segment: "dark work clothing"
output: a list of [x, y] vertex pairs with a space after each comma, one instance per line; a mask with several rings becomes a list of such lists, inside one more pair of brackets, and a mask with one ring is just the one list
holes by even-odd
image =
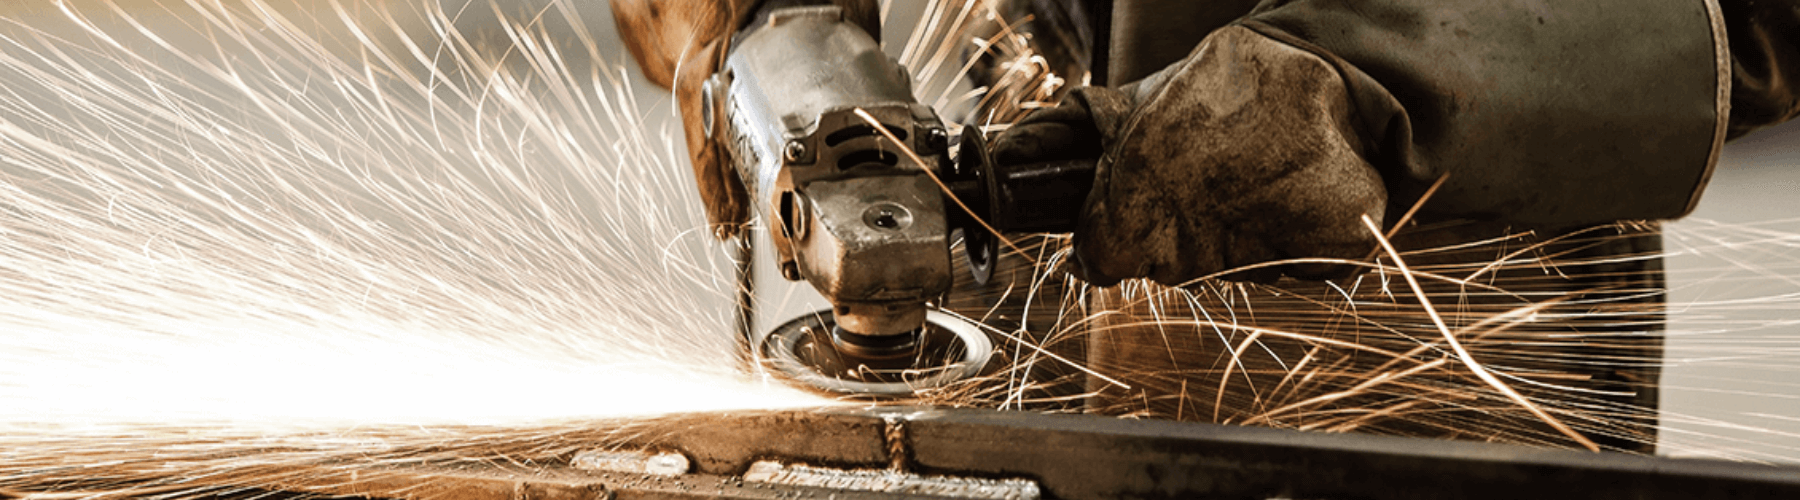
[[1391, 213], [1410, 205], [1440, 175], [1450, 175], [1447, 183], [1424, 207], [1425, 216], [1501, 220], [1537, 227], [1588, 225], [1623, 219], [1669, 219], [1685, 215], [1697, 200], [1722, 145], [1728, 77], [1716, 9], [1704, 0], [1384, 0], [1380, 2], [1294, 0], [1265, 2], [1238, 23], [1336, 62], [1344, 72], [1358, 108], [1355, 124], [1368, 143], [1367, 157], [1389, 183]]
[[[1449, 181], [1426, 208], [1427, 217], [1480, 219], [1554, 228], [1625, 219], [1675, 218], [1687, 213], [1698, 199], [1721, 142], [1800, 115], [1800, 9], [1795, 1], [1709, 0], [1576, 0], [1552, 2], [1513, 0], [1232, 0], [1205, 2], [1178, 0], [1023, 0], [1012, 3], [1084, 13], [1073, 17], [1106, 26], [1081, 28], [1093, 34], [1064, 44], [1092, 41], [1084, 59], [1111, 65], [1095, 68], [1096, 80], [1116, 85], [1138, 80], [1186, 56], [1209, 32], [1229, 24], [1242, 24], [1272, 38], [1312, 51], [1344, 67], [1363, 114], [1358, 126], [1373, 143], [1368, 153], [1390, 189], [1390, 216], [1403, 212], [1438, 175], [1451, 173]], [[1062, 39], [1049, 32], [1039, 38]]]
[[[1383, 191], [1389, 225], [1433, 182], [1449, 176], [1415, 220], [1476, 219], [1481, 224], [1403, 234], [1395, 240], [1404, 250], [1454, 245], [1530, 226], [1547, 240], [1584, 226], [1621, 220], [1675, 218], [1692, 209], [1726, 140], [1800, 115], [1800, 9], [1795, 1], [1711, 0], [1220, 0], [1017, 0], [1038, 10], [1050, 5], [1086, 16], [1038, 16], [1042, 19], [1089, 19], [1088, 36], [1057, 38], [1058, 26], [1039, 31], [1036, 39], [1071, 46], [1057, 52], [1083, 54], [1102, 89], [1078, 89], [1064, 105], [1034, 115], [995, 141], [996, 161], [1028, 161], [1035, 144], [1103, 156], [1081, 228], [1074, 234], [1075, 258], [1093, 284], [1143, 276], [1168, 284], [1255, 261], [1332, 254], [1324, 245], [1302, 246], [1279, 236], [1322, 234], [1360, 212], [1381, 218], [1382, 210], [1330, 198], [1308, 205], [1296, 201], [1326, 191]], [[1603, 449], [1653, 451], [1661, 353], [1662, 273], [1655, 226], [1631, 226], [1642, 231], [1596, 243], [1574, 239], [1542, 250], [1569, 260], [1555, 277], [1534, 269], [1512, 270], [1506, 288], [1563, 297], [1572, 307], [1560, 317], [1568, 330], [1505, 354], [1536, 368], [1580, 376], [1568, 385], [1604, 393], [1590, 401], [1612, 418], [1592, 419], [1603, 431], [1589, 433]], [[1182, 409], [1192, 387], [1226, 387], [1202, 369], [1238, 356], [1205, 342], [1177, 354], [1168, 339], [1183, 336], [1123, 314], [1116, 325], [1096, 328], [1086, 360], [1096, 371], [1139, 383], [1136, 393], [1096, 392], [1088, 406], [1095, 409], [1176, 406], [1166, 415], [1207, 419]], [[1439, 429], [1446, 436], [1481, 428], [1496, 416], [1444, 407], [1434, 414], [1472, 427]], [[1273, 192], [1267, 186], [1321, 171], [1325, 181]], [[1380, 177], [1373, 188], [1360, 183], [1346, 152]], [[1370, 245], [1352, 241], [1340, 245], [1360, 257]], [[1481, 306], [1487, 297], [1465, 296], [1463, 307]], [[1452, 264], [1416, 254], [1414, 264]], [[1093, 136], [1094, 145], [1068, 144], [1080, 136]], [[1311, 73], [1319, 59], [1335, 71]], [[1053, 55], [1049, 66], [1073, 74]], [[1618, 310], [1598, 315], [1595, 303]], [[1296, 57], [1287, 46], [1318, 58]], [[1437, 435], [1412, 428], [1407, 435]]]

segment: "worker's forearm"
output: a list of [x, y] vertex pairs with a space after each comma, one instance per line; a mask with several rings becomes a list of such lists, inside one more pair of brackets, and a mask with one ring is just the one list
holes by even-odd
[[1300, 0], [1264, 6], [1239, 22], [1266, 36], [1321, 55], [1340, 67], [1357, 106], [1355, 126], [1368, 146], [1369, 159], [1388, 181], [1395, 205], [1407, 205], [1443, 174], [1450, 179], [1424, 208], [1429, 216], [1478, 218], [1553, 227], [1631, 219], [1675, 218], [1685, 214], [1696, 200], [1723, 143], [1729, 96], [1728, 54], [1718, 7], [1708, 0], [1563, 0], [1549, 3], [1517, 0], [1390, 0], [1353, 9], [1341, 2]]

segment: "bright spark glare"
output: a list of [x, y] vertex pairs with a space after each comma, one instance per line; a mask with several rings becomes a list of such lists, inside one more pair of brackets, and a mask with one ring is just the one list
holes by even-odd
[[696, 410], [820, 405], [825, 401], [740, 376], [732, 335], [733, 265], [723, 250], [707, 241], [669, 127], [646, 122], [621, 68], [601, 50], [576, 10], [598, 7], [557, 0], [521, 12], [479, 1], [445, 6], [357, 0], [294, 3], [211, 0], [145, 5], [100, 1], [59, 1], [0, 21], [0, 226], [0, 422], [41, 424], [213, 422], [263, 426], [335, 424], [499, 423]]
[[[384, 445], [458, 440], [554, 457], [569, 428], [401, 432], [383, 424], [524, 425], [676, 411], [811, 406], [829, 402], [742, 376], [734, 341], [735, 268], [723, 249], [709, 242], [679, 146], [664, 109], [640, 110], [617, 54], [603, 50], [592, 1], [425, 0], [68, 0], [1, 12], [0, 35], [0, 380], [0, 496], [15, 483], [61, 484], [49, 464], [129, 464], [168, 473], [170, 457], [189, 452], [197, 471], [261, 461], [335, 459]], [[1156, 355], [1113, 366], [1134, 386], [1183, 375], [1175, 401], [1144, 401], [1128, 393], [1093, 411], [1334, 431], [1368, 431], [1387, 420], [1465, 429], [1443, 406], [1507, 417], [1517, 406], [1468, 381], [1467, 369], [1436, 354], [1417, 312], [1394, 298], [1396, 274], [1377, 271], [1350, 288], [1315, 294], [1225, 284], [1190, 292], [1127, 284], [1114, 307], [1146, 310], [1140, 323], [1114, 326], [1173, 332], [1139, 338]], [[1664, 400], [1737, 391], [1775, 403], [1741, 414], [1660, 410], [1662, 452], [1784, 462], [1800, 455], [1800, 438], [1774, 424], [1790, 424], [1794, 343], [1795, 230], [1737, 226], [1709, 228], [1689, 224], [1667, 230], [1668, 254], [1714, 258], [1696, 285], [1671, 272], [1672, 294], [1760, 284], [1770, 288], [1746, 300], [1671, 299], [1668, 338], [1702, 346], [1664, 358], [1573, 359], [1567, 365], [1751, 368], [1758, 377], [1663, 384]], [[979, 109], [975, 122], [996, 130], [1053, 97], [1064, 84], [1003, 20], [997, 32], [979, 32], [968, 19], [996, 17], [976, 1], [932, 1], [902, 60], [926, 81], [920, 94], [939, 109]], [[969, 317], [1022, 319], [1013, 346], [1003, 373], [924, 400], [953, 405], [1020, 408], [1037, 387], [1082, 380], [1052, 350], [1085, 343], [1117, 315], [1092, 304], [1098, 295], [1046, 265], [1027, 285], [963, 296]], [[1459, 306], [1459, 326], [1507, 323], [1472, 338], [1472, 354], [1588, 433], [1634, 431], [1632, 416], [1660, 409], [1599, 407], [1570, 382], [1588, 375], [1527, 367], [1545, 354], [1535, 345], [1582, 342], [1554, 322], [1596, 319], [1609, 302], [1562, 310], [1566, 289], [1484, 309], [1464, 304], [1534, 282], [1447, 286], [1432, 300]], [[1509, 238], [1491, 265], [1546, 278], [1596, 265], [1512, 254]], [[992, 89], [955, 87], [970, 68], [955, 61], [968, 42], [999, 55]], [[260, 431], [320, 430], [294, 439], [304, 456], [212, 454], [262, 446]], [[1492, 437], [1544, 445], [1559, 443], [1519, 423]], [[1495, 276], [1486, 261], [1440, 265], [1433, 272]], [[1035, 238], [1035, 261], [1053, 263], [1065, 240]], [[1019, 311], [988, 310], [990, 298], [1025, 303]], [[1055, 393], [1045, 398], [1078, 402], [1091, 395]], [[1351, 361], [1388, 370], [1375, 378]]]

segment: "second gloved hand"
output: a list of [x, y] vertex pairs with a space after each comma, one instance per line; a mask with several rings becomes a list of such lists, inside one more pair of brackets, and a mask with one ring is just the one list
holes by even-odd
[[[1033, 114], [995, 140], [993, 158], [1000, 164], [1100, 156], [1095, 182], [1074, 235], [1076, 274], [1103, 287], [1127, 278], [1146, 277], [1167, 285], [1181, 285], [1203, 276], [1269, 261], [1311, 257], [1360, 258], [1376, 246], [1376, 239], [1360, 221], [1365, 214], [1380, 222], [1388, 199], [1380, 174], [1364, 158], [1365, 145], [1352, 124], [1352, 103], [1338, 70], [1316, 55], [1279, 42], [1239, 26], [1214, 31], [1190, 56], [1143, 80], [1115, 89], [1092, 87], [1076, 89], [1062, 105]], [[1264, 281], [1280, 272], [1305, 278], [1326, 278], [1335, 268], [1323, 265], [1300, 265], [1246, 272], [1232, 277]]]

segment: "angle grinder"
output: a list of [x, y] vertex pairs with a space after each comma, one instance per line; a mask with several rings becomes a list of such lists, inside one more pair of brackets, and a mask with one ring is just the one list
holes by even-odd
[[762, 370], [802, 386], [835, 395], [900, 398], [981, 375], [995, 346], [978, 324], [937, 308], [953, 288], [951, 249], [960, 233], [976, 284], [989, 282], [999, 255], [997, 232], [1068, 232], [1093, 180], [1093, 161], [1004, 166], [993, 164], [977, 127], [964, 127], [953, 162], [951, 138], [935, 111], [913, 98], [910, 75], [898, 62], [881, 51], [869, 19], [849, 19], [837, 5], [771, 1], [736, 38], [724, 65], [704, 85], [705, 131], [722, 145], [766, 225], [776, 269], [788, 281], [807, 281], [832, 307], [800, 316], [766, 332], [747, 332], [750, 351]]

